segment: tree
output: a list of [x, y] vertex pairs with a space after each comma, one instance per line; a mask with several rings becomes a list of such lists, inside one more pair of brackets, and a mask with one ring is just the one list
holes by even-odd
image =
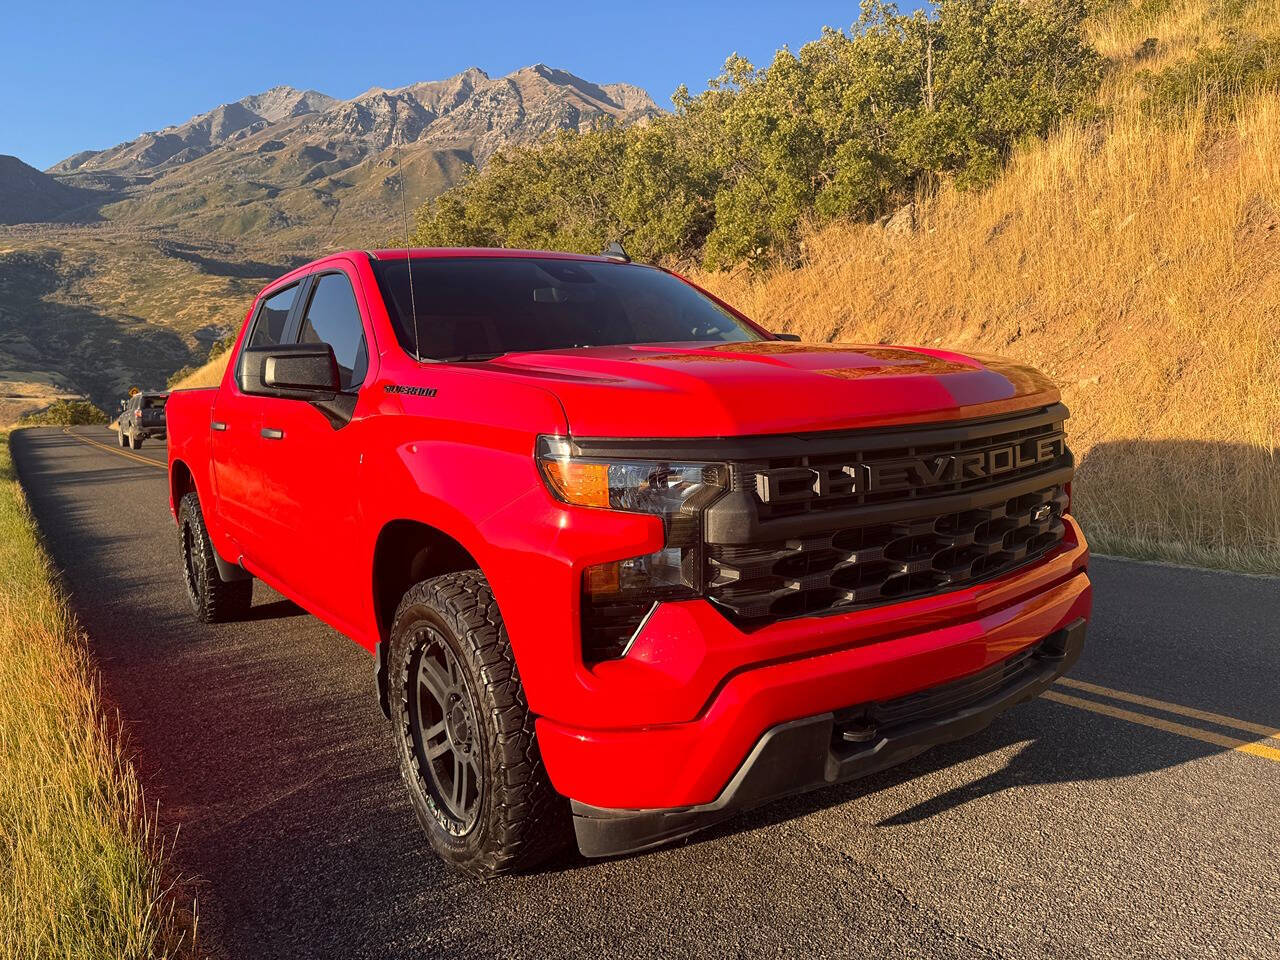
[[633, 255], [652, 260], [699, 261], [710, 267], [727, 267], [742, 261], [787, 259], [796, 253], [804, 223], [873, 218], [947, 179], [969, 189], [991, 182], [1018, 140], [1045, 135], [1063, 118], [1087, 106], [1099, 80], [1101, 60], [1084, 39], [1084, 0], [942, 0], [933, 11], [902, 15], [885, 0], [867, 0], [849, 33], [830, 29], [795, 53], [783, 47], [763, 69], [734, 54], [705, 92], [693, 97], [683, 85], [673, 97], [674, 113], [627, 129], [609, 123], [583, 133], [561, 132], [531, 146], [503, 150], [464, 182], [420, 210], [414, 241], [421, 244], [518, 246], [596, 252], [611, 240], [625, 240]]
[[26, 425], [47, 425], [62, 426], [85, 425], [106, 425], [110, 420], [104, 412], [86, 399], [59, 399], [44, 409], [27, 414], [21, 418], [20, 423]]

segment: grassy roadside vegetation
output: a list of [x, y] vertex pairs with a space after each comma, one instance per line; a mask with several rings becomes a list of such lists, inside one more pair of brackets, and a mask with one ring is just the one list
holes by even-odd
[[165, 843], [148, 811], [116, 718], [104, 702], [96, 669], [38, 536], [10, 458], [8, 433], [0, 433], [0, 958], [74, 958], [80, 960], [193, 956], [196, 930], [191, 904], [178, 896], [165, 866]]
[[169, 384], [170, 390], [213, 387], [219, 386], [231, 354], [228, 350], [213, 356], [201, 366], [180, 377], [173, 378]]

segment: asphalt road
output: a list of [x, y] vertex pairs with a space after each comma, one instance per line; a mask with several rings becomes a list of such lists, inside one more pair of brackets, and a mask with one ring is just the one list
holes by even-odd
[[1086, 653], [1067, 684], [1003, 716], [988, 731], [870, 779], [766, 807], [681, 847], [604, 863], [573, 859], [535, 875], [478, 884], [444, 869], [421, 840], [397, 775], [389, 732], [375, 703], [368, 654], [259, 584], [251, 621], [208, 627], [193, 621], [180, 583], [175, 530], [165, 502], [162, 443], [122, 457], [110, 433], [77, 430], [101, 447], [56, 430], [16, 433], [12, 451], [54, 558], [63, 570], [104, 672], [107, 692], [126, 719], [149, 797], [177, 838], [175, 861], [198, 894], [202, 948], [220, 957], [752, 956], [963, 957], [1280, 957], [1280, 732], [1280, 648], [1280, 581], [1095, 559], [1096, 611]]

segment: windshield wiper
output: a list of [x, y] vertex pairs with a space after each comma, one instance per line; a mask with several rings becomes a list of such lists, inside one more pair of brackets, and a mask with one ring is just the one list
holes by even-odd
[[470, 353], [434, 358], [429, 358], [439, 362], [479, 362], [491, 360], [501, 356], [505, 355], [505, 351], [500, 352]]

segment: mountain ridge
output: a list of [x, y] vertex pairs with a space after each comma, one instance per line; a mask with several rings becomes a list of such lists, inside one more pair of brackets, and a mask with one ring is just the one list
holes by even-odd
[[[258, 123], [272, 124], [289, 117], [328, 108], [339, 101], [318, 91], [296, 89], [286, 85], [278, 85], [267, 90], [219, 105], [186, 121], [143, 133], [134, 138], [104, 149], [80, 151], [47, 168], [45, 173], [60, 174], [108, 169], [124, 172], [134, 172], [163, 164], [178, 154], [204, 147], [212, 149], [240, 130]], [[176, 146], [172, 151], [164, 153], [169, 146]]]
[[[557, 89], [588, 121], [607, 114], [622, 122], [632, 122], [661, 112], [649, 94], [641, 88], [627, 83], [597, 84], [560, 69], [536, 63], [495, 78], [476, 66], [440, 80], [420, 81], [398, 87], [373, 87], [349, 99], [335, 98], [322, 92], [281, 85], [226, 103], [192, 117], [101, 150], [83, 150], [69, 156], [43, 171], [52, 175], [111, 171], [118, 174], [147, 173], [196, 159], [229, 142], [244, 139], [264, 129], [304, 117], [311, 120], [301, 128], [332, 130], [335, 122], [379, 102], [400, 101], [421, 121], [417, 129], [395, 131], [402, 134], [401, 144], [412, 142], [432, 123], [452, 111], [477, 92], [492, 94], [513, 86], [523, 98], [543, 86]], [[483, 155], [490, 155], [494, 148], [486, 143]], [[571, 126], [576, 118], [565, 115]], [[450, 133], [477, 133], [473, 130]]]
[[84, 211], [75, 210], [74, 217], [151, 228], [193, 230], [235, 238], [279, 236], [291, 246], [361, 245], [382, 240], [397, 225], [403, 185], [406, 202], [416, 207], [453, 185], [503, 147], [530, 143], [558, 130], [586, 130], [601, 122], [628, 124], [647, 121], [662, 112], [645, 90], [626, 83], [598, 84], [538, 62], [495, 78], [476, 66], [440, 80], [423, 81], [392, 88], [374, 87], [346, 100], [282, 85], [222, 105], [178, 123], [102, 150], [74, 153], [46, 171], [61, 184], [89, 191]]

